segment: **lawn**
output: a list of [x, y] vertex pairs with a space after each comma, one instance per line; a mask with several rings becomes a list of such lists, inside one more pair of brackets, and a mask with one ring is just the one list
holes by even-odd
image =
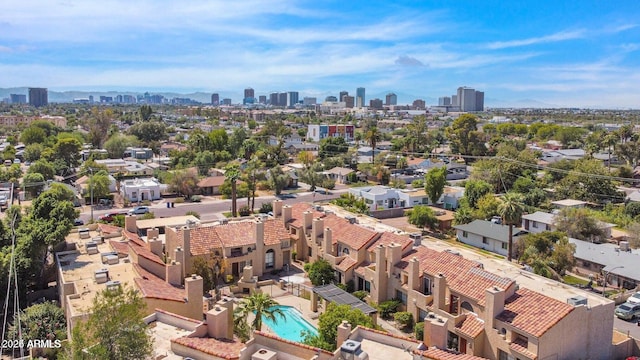
[[564, 282], [569, 285], [577, 285], [584, 286], [588, 285], [589, 281], [584, 279], [579, 278], [571, 275], [565, 275], [563, 278]]

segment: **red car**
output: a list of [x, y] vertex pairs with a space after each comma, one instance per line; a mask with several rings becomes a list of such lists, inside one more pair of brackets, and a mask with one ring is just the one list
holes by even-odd
[[110, 222], [114, 221], [116, 216], [119, 215], [126, 215], [126, 212], [113, 212], [115, 213], [110, 213], [103, 215], [99, 217], [99, 220], [106, 222]]

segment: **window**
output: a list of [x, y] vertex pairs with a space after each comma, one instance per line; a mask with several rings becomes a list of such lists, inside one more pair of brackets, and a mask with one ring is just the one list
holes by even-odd
[[154, 190], [150, 190], [150, 195], [152, 198], [156, 195], [154, 195]]
[[297, 229], [294, 227], [290, 227], [291, 231], [292, 236], [293, 235], [297, 235]]
[[345, 248], [342, 249], [342, 253], [345, 255], [349, 255], [349, 249], [345, 247]]
[[459, 351], [459, 337], [458, 335], [451, 332], [448, 332], [447, 347], [447, 349], [453, 350], [457, 352]]
[[465, 231], [462, 232], [462, 237], [466, 238], [467, 236], [468, 238], [468, 233]]
[[463, 301], [460, 306], [463, 313], [469, 312], [473, 312], [473, 308], [471, 304], [469, 302], [465, 301]]
[[499, 351], [499, 355], [498, 359], [501, 360], [515, 360], [515, 358], [511, 355], [501, 350], [497, 350]]
[[132, 192], [131, 198], [133, 199], [137, 199], [137, 192], [133, 191], [135, 192]]
[[[424, 321], [427, 316], [428, 312], [426, 310], [420, 309], [419, 310], [419, 320], [420, 322]], [[421, 340], [420, 338], [419, 340]]]
[[365, 280], [364, 283], [364, 290], [368, 292], [370, 292], [371, 283], [370, 282]]
[[538, 226], [538, 225], [536, 221], [532, 221], [532, 226], [533, 228], [537, 228]]
[[267, 269], [274, 268], [275, 264], [275, 254], [273, 250], [271, 249], [267, 251], [265, 255], [265, 266]]
[[401, 281], [402, 285], [407, 284], [408, 282], [408, 275], [404, 273], [401, 276]]
[[506, 243], [502, 243], [501, 246], [502, 249], [507, 250], [508, 248], [508, 244]]
[[425, 274], [423, 281], [423, 294], [428, 295], [432, 294], [431, 293], [431, 280]]
[[488, 244], [488, 240], [484, 235], [482, 240], [483, 244]]
[[400, 300], [402, 304], [407, 304], [407, 294], [401, 291], [397, 290], [396, 293], [396, 298]]

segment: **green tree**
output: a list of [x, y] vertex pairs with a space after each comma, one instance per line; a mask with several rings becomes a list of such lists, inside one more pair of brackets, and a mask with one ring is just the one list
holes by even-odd
[[47, 301], [39, 304], [35, 304], [28, 307], [20, 312], [19, 323], [17, 316], [14, 316], [14, 321], [10, 329], [8, 339], [18, 339], [20, 335], [24, 339], [63, 340], [67, 338], [66, 329], [66, 320], [63, 309], [51, 302]]
[[491, 192], [492, 188], [490, 184], [484, 181], [480, 180], [470, 180], [466, 182], [465, 189], [465, 197], [467, 201], [470, 208], [473, 209], [477, 208], [477, 203], [480, 198], [487, 194]]
[[524, 206], [522, 202], [522, 198], [519, 193], [509, 192], [502, 197], [502, 201], [498, 209], [499, 214], [502, 218], [503, 223], [509, 226], [508, 243], [508, 261], [511, 261], [513, 249], [513, 226], [519, 224], [524, 211]]
[[557, 230], [565, 232], [569, 237], [592, 242], [599, 242], [604, 240], [605, 235], [603, 227], [597, 219], [590, 215], [588, 209], [584, 208], [563, 208], [554, 218], [555, 223]]
[[197, 176], [194, 172], [186, 170], [179, 170], [174, 172], [171, 176], [169, 183], [169, 189], [181, 195], [186, 199], [188, 199], [196, 193], [198, 180]]
[[153, 113], [153, 108], [149, 105], [143, 105], [139, 108], [138, 115], [140, 120], [145, 122], [150, 120]]
[[311, 282], [314, 286], [317, 286], [334, 283], [335, 279], [335, 272], [330, 263], [326, 260], [320, 257], [318, 260], [311, 264], [308, 275]]
[[574, 171], [571, 172], [559, 182], [555, 188], [557, 197], [575, 199], [597, 203], [612, 202], [617, 203], [622, 202], [623, 197], [616, 187], [616, 184], [611, 180], [604, 177], [612, 175], [609, 172], [599, 160], [591, 159], [583, 159], [575, 161]]
[[208, 175], [210, 168], [215, 165], [215, 158], [212, 152], [208, 150], [206, 150], [197, 153], [194, 160], [194, 165], [197, 167], [199, 176], [204, 176]]
[[107, 172], [102, 170], [94, 174], [89, 177], [87, 192], [88, 190], [90, 195], [91, 191], [93, 194], [94, 200], [108, 196], [110, 192], [109, 188], [110, 184], [109, 176]]
[[33, 162], [41, 158], [44, 150], [44, 146], [42, 144], [38, 143], [32, 143], [34, 144], [27, 145], [24, 150], [23, 157], [24, 160], [29, 162]]
[[527, 234], [519, 243], [520, 253], [519, 261], [530, 266], [536, 274], [561, 281], [561, 275], [572, 268], [575, 264], [575, 259], [573, 255], [575, 251], [575, 245], [568, 242], [568, 238], [564, 232], [557, 231]]
[[446, 132], [451, 145], [452, 152], [464, 155], [484, 155], [486, 152], [486, 148], [481, 133], [477, 131], [477, 120], [476, 116], [469, 114], [463, 114], [453, 121], [452, 125], [446, 129]]
[[454, 216], [454, 224], [457, 225], [467, 224], [471, 222], [475, 219], [473, 215], [473, 211], [470, 209], [469, 205], [465, 203], [463, 204], [455, 211]]
[[340, 154], [344, 154], [348, 152], [349, 147], [346, 141], [343, 137], [328, 137], [320, 141], [319, 148], [319, 157], [322, 159], [335, 156]]
[[96, 295], [89, 311], [88, 319], [77, 324], [73, 331], [71, 343], [66, 355], [68, 359], [92, 360], [143, 359], [148, 358], [153, 352], [153, 339], [144, 321], [146, 313], [146, 306], [138, 291], [132, 288], [118, 287], [114, 289], [106, 289]]
[[47, 137], [46, 132], [42, 128], [30, 126], [22, 131], [20, 135], [20, 141], [26, 145], [29, 145], [37, 143], [42, 144], [44, 143]]
[[490, 219], [494, 216], [500, 216], [499, 210], [501, 202], [494, 194], [489, 193], [480, 198], [477, 203], [477, 209], [473, 211], [473, 217], [477, 219], [481, 219], [486, 220]]
[[236, 184], [241, 175], [237, 164], [228, 164], [225, 168], [225, 178], [229, 181], [231, 185], [232, 207], [232, 216], [235, 217], [237, 216], [237, 193]]
[[320, 172], [322, 171], [321, 164], [317, 163], [301, 171], [301, 175], [300, 180], [310, 186], [310, 191], [315, 191], [316, 187], [321, 184], [324, 179], [324, 175]]
[[429, 170], [425, 176], [424, 188], [432, 204], [434, 205], [438, 202], [444, 191], [444, 188], [446, 184], [446, 176], [447, 172], [446, 167], [436, 167]]
[[43, 175], [39, 173], [27, 173], [23, 179], [23, 187], [32, 197], [36, 197], [43, 189], [45, 185], [45, 179]]
[[408, 219], [409, 223], [416, 226], [423, 228], [430, 227], [428, 228], [434, 229], [438, 222], [434, 211], [430, 207], [421, 205], [418, 205], [413, 207], [409, 214]]
[[251, 203], [250, 208], [253, 209], [255, 208], [255, 200], [257, 188], [257, 184], [259, 179], [264, 176], [262, 169], [264, 165], [257, 157], [252, 157], [247, 163], [247, 165], [242, 175], [243, 179], [247, 185], [250, 194], [247, 195], [249, 203], [249, 196], [251, 199]]
[[365, 133], [364, 138], [368, 143], [372, 149], [372, 153], [371, 162], [374, 163], [375, 151], [376, 147], [378, 143], [381, 139], [382, 135], [376, 126], [373, 126], [368, 129], [369, 130]]
[[39, 173], [43, 176], [45, 180], [52, 180], [55, 174], [55, 170], [53, 166], [50, 162], [45, 159], [40, 159], [30, 165], [29, 169], [27, 170], [27, 174]]
[[216, 294], [216, 299], [218, 296], [217, 288], [221, 278], [228, 268], [228, 264], [224, 257], [221, 254], [220, 250], [211, 249], [208, 255], [194, 258], [192, 267], [192, 271], [203, 278], [203, 290], [204, 294], [208, 294], [210, 290], [214, 290]]
[[276, 301], [271, 298], [268, 294], [260, 292], [261, 293], [255, 292], [248, 297], [242, 300], [239, 305], [237, 311], [246, 319], [249, 313], [254, 313], [254, 319], [252, 322], [251, 327], [256, 330], [261, 331], [262, 327], [263, 317], [273, 322], [277, 322], [276, 315], [284, 320], [286, 319], [284, 313], [277, 305], [279, 305]]
[[110, 158], [123, 158], [125, 150], [129, 147], [134, 147], [139, 146], [139, 140], [135, 136], [116, 133], [109, 138], [104, 144], [104, 147], [107, 151]]
[[285, 189], [289, 182], [290, 178], [288, 174], [284, 173], [280, 166], [276, 166], [269, 170], [269, 181], [273, 189], [274, 189], [275, 195], [280, 195], [283, 189]]
[[318, 332], [317, 336], [307, 333], [304, 338], [303, 342], [308, 345], [321, 348], [330, 351], [336, 350], [337, 328], [345, 319], [354, 328], [358, 326], [362, 326], [368, 328], [376, 328], [372, 318], [368, 316], [358, 309], [353, 309], [348, 305], [338, 305], [334, 303], [329, 303], [325, 312], [320, 315], [319, 319]]
[[163, 122], [153, 121], [150, 121], [133, 124], [128, 130], [129, 134], [136, 136], [139, 140], [148, 145], [155, 141], [159, 141], [163, 140], [167, 138], [167, 130], [166, 126]]
[[53, 153], [54, 159], [59, 159], [63, 161], [67, 166], [72, 168], [77, 167], [79, 162], [80, 156], [80, 151], [82, 147], [82, 143], [75, 138], [70, 137], [68, 138], [59, 138], [53, 148]]

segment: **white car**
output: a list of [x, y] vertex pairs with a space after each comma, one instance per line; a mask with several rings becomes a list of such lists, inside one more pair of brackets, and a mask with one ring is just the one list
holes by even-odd
[[627, 299], [627, 302], [634, 304], [640, 304], [640, 292], [636, 292]]

